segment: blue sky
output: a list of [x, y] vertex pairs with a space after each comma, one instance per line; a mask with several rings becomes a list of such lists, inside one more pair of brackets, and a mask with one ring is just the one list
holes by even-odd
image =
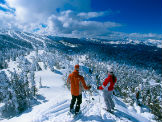
[[119, 13], [111, 16], [109, 16], [103, 17], [98, 19], [98, 21], [104, 21], [109, 20], [124, 24], [124, 25], [126, 25], [118, 30], [130, 33], [134, 32], [147, 33], [151, 32], [156, 33], [162, 33], [162, 0], [92, 0], [91, 6], [93, 11], [102, 11], [109, 10], [109, 9], [117, 13]]
[[0, 3], [5, 3], [5, 1], [4, 0], [0, 0]]
[[0, 20], [1, 28], [7, 28], [25, 31], [59, 35], [68, 36], [88, 37], [107, 38], [116, 38], [114, 37], [123, 38], [127, 37], [136, 39], [143, 38], [151, 38], [162, 39], [162, 0], [45, 0], [47, 1], [41, 0], [0, 0]]

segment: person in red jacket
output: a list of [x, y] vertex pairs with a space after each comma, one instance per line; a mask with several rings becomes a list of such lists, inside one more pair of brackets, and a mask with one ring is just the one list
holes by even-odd
[[114, 109], [115, 105], [112, 99], [113, 92], [115, 83], [116, 83], [117, 79], [114, 74], [111, 68], [108, 72], [108, 76], [104, 81], [102, 86], [97, 87], [98, 90], [103, 90], [103, 94], [105, 103], [107, 108], [107, 111], [112, 112], [111, 110]]
[[[74, 114], [78, 114], [80, 109], [80, 105], [82, 102], [82, 86], [83, 86], [85, 90], [89, 90], [91, 87], [92, 86], [87, 86], [86, 84], [83, 76], [79, 75], [79, 65], [75, 65], [75, 70], [70, 74], [69, 75], [67, 81], [67, 85], [71, 85], [71, 92], [72, 98], [70, 106], [70, 112], [73, 113], [73, 111], [76, 113]], [[75, 112], [74, 109], [74, 108], [73, 108], [76, 101], [77, 99], [76, 108], [75, 106]]]

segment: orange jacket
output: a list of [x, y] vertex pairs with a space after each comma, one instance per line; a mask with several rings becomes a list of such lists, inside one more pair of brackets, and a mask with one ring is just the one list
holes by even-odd
[[86, 84], [83, 76], [79, 75], [79, 72], [76, 70], [75, 70], [70, 74], [69, 75], [67, 81], [68, 84], [71, 84], [71, 93], [72, 95], [77, 96], [81, 94], [81, 86], [85, 87], [83, 88], [87, 90], [90, 88], [86, 85]]

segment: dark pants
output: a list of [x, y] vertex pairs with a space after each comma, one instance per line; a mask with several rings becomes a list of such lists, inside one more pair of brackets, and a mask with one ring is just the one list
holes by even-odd
[[77, 99], [77, 101], [75, 109], [75, 113], [79, 112], [80, 108], [80, 104], [82, 103], [82, 95], [74, 96], [72, 94], [72, 98], [70, 106], [70, 110], [72, 110], [74, 107], [74, 105]]

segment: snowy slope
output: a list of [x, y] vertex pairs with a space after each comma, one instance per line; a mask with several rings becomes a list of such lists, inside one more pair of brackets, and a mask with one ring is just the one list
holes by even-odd
[[[49, 69], [45, 70], [43, 66], [43, 62], [39, 62], [40, 67], [44, 70], [35, 72], [35, 78], [38, 88], [38, 97], [37, 95], [38, 101], [32, 107], [21, 114], [17, 116], [10, 119], [4, 119], [0, 120], [0, 122], [58, 122], [62, 121], [64, 122], [75, 121], [80, 122], [84, 121], [89, 122], [87, 121], [94, 122], [116, 122], [114, 121], [121, 122], [147, 122], [152, 121], [154, 116], [142, 108], [135, 104], [131, 106], [127, 104], [120, 98], [114, 96], [114, 99], [116, 107], [116, 111], [114, 115], [107, 112], [103, 109], [105, 107], [104, 102], [102, 95], [102, 91], [98, 91], [98, 92], [95, 96], [91, 96], [88, 91], [83, 93], [83, 102], [81, 108], [82, 113], [80, 118], [76, 119], [73, 118], [68, 115], [70, 102], [71, 98], [70, 91], [66, 88], [65, 83], [63, 79], [65, 70], [60, 70], [56, 69], [58, 72], [53, 72]], [[70, 38], [56, 37], [42, 36], [35, 35], [33, 34], [8, 31], [6, 33], [7, 36], [3, 36], [5, 33], [1, 33], [0, 37], [5, 38], [4, 41], [5, 45], [8, 40], [7, 39], [17, 39], [22, 43], [17, 43], [17, 41], [13, 40], [13, 44], [20, 48], [24, 47], [25, 48], [37, 49], [38, 48], [43, 49], [47, 47], [51, 47], [50, 49], [54, 48], [64, 51], [64, 49], [68, 50], [69, 49], [73, 51], [72, 49], [77, 49], [81, 50], [83, 46], [83, 48], [88, 49], [84, 47], [89, 44], [93, 45], [90, 49], [95, 48], [93, 49], [99, 49], [94, 47], [99, 42], [93, 44], [91, 39], [88, 44], [87, 40], [82, 41], [81, 39], [80, 41]], [[127, 50], [126, 44], [130, 44], [137, 45], [141, 43], [138, 41], [135, 42], [128, 40], [128, 42], [124, 43], [117, 41], [101, 41], [101, 44], [104, 44], [106, 50], [106, 43], [111, 44], [107, 46], [111, 49], [115, 43], [115, 48], [119, 49], [119, 48], [123, 49], [123, 44], [125, 44], [125, 48]], [[18, 62], [16, 61], [11, 61], [7, 64], [9, 65], [8, 69], [2, 69], [9, 75], [6, 70], [14, 71], [14, 67], [19, 73]], [[30, 55], [24, 56], [32, 63], [32, 57], [36, 55], [33, 51]], [[153, 56], [156, 52], [158, 57], [157, 49], [160, 53], [160, 49], [153, 47], [148, 48], [152, 48], [157, 50], [147, 54], [151, 55], [153, 52]], [[155, 45], [157, 44], [157, 41], [150, 40], [150, 46], [154, 41]], [[40, 83], [40, 79], [43, 86], [39, 88]], [[39, 55], [44, 52], [39, 50]], [[13, 38], [7, 38], [8, 36]], [[158, 44], [161, 44], [160, 40]], [[87, 57], [83, 57], [84, 60]], [[141, 53], [143, 58], [143, 53]], [[138, 59], [135, 57], [136, 61]], [[140, 51], [140, 52], [142, 48], [141, 46]], [[126, 50], [126, 52], [130, 52], [128, 51]], [[151, 61], [151, 63], [155, 60]], [[133, 49], [130, 50], [133, 51]], [[94, 98], [94, 100], [91, 99]], [[136, 54], [137, 50], [135, 53]], [[139, 54], [138, 57], [139, 59]], [[157, 58], [152, 58], [155, 59]]]
[[[80, 117], [75, 119], [69, 116], [68, 114], [70, 101], [71, 97], [70, 92], [66, 87], [63, 80], [63, 75], [51, 72], [48, 68], [47, 70], [39, 71], [35, 73], [37, 83], [39, 83], [36, 85], [39, 85], [40, 77], [42, 82], [42, 87], [40, 88], [38, 93], [40, 94], [39, 101], [36, 105], [31, 108], [32, 109], [27, 110], [20, 115], [7, 120], [1, 120], [1, 122], [68, 122], [75, 121], [80, 122], [84, 121], [89, 122], [120, 122], [150, 122], [151, 120], [152, 115], [146, 112], [142, 113], [140, 112], [140, 108], [137, 108], [140, 106], [136, 106], [132, 107], [124, 103], [120, 98], [114, 97], [115, 104], [117, 109], [115, 113], [115, 115], [113, 115], [107, 112], [103, 109], [104, 107], [104, 101], [102, 96], [102, 92], [99, 92], [99, 94], [95, 96], [91, 96], [89, 96], [89, 92], [84, 92], [83, 95], [83, 102], [81, 108], [82, 113]], [[62, 73], [64, 73], [64, 70], [61, 70]], [[92, 101], [92, 97], [95, 99], [93, 100]]]

